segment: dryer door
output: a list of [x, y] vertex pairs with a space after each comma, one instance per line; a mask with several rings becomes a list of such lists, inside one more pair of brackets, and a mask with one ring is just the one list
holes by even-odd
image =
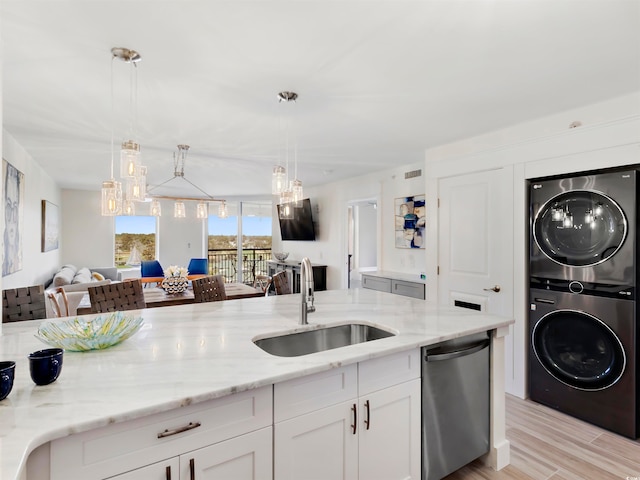
[[576, 389], [593, 391], [605, 389], [616, 383], [623, 374], [626, 364], [626, 356], [621, 341], [605, 323], [594, 316], [576, 310], [555, 310], [543, 316], [533, 328], [531, 341], [533, 350], [538, 360], [551, 375], [561, 382]]
[[620, 206], [611, 198], [599, 192], [584, 190], [574, 190], [557, 195], [543, 205], [535, 217], [533, 227], [534, 239], [541, 251], [551, 260], [562, 265], [583, 267], [596, 265], [605, 261], [614, 255], [620, 249], [627, 235], [628, 223]]

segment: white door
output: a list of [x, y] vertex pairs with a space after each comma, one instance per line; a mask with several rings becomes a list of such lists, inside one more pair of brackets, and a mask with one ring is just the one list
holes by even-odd
[[484, 312], [512, 317], [513, 313], [513, 172], [512, 167], [439, 179], [439, 272], [438, 291], [439, 303], [477, 309]]

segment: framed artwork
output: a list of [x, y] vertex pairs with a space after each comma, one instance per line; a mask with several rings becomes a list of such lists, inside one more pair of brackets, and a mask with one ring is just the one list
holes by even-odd
[[59, 245], [59, 217], [58, 206], [46, 200], [42, 200], [42, 211], [41, 248], [42, 252], [45, 252], [57, 249]]
[[24, 174], [11, 164], [3, 159], [3, 178], [5, 211], [4, 232], [4, 254], [2, 268], [2, 276], [8, 275], [22, 269], [22, 246], [23, 224], [24, 194]]
[[396, 198], [394, 208], [395, 234], [395, 244], [396, 248], [425, 248], [424, 239], [426, 217], [425, 200], [425, 194], [415, 196]]

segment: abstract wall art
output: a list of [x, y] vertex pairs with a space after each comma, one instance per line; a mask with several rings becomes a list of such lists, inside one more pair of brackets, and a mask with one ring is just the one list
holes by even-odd
[[23, 258], [22, 251], [23, 219], [24, 197], [24, 174], [11, 164], [3, 159], [3, 178], [5, 210], [4, 221], [4, 254], [2, 268], [2, 276], [6, 276], [22, 269], [22, 262]]
[[425, 194], [412, 196], [396, 198], [394, 208], [395, 232], [395, 246], [398, 248], [425, 248], [424, 235], [426, 217], [425, 200]]

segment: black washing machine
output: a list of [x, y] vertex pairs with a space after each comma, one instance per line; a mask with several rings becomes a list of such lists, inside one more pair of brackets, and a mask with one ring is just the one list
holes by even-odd
[[[635, 257], [636, 231], [636, 170], [630, 169], [603, 173], [596, 173], [564, 178], [553, 178], [530, 182], [530, 275], [534, 289], [540, 281], [553, 281], [578, 282], [584, 286], [617, 289], [621, 286], [632, 287], [636, 286]], [[633, 288], [620, 295], [634, 296]], [[577, 289], [583, 288], [576, 284]]]
[[530, 292], [529, 351], [529, 393], [532, 400], [548, 406], [630, 438], [637, 438], [640, 428], [638, 409], [639, 383], [637, 377], [636, 361], [637, 357], [636, 302], [627, 298], [617, 298], [549, 289], [532, 288]]

